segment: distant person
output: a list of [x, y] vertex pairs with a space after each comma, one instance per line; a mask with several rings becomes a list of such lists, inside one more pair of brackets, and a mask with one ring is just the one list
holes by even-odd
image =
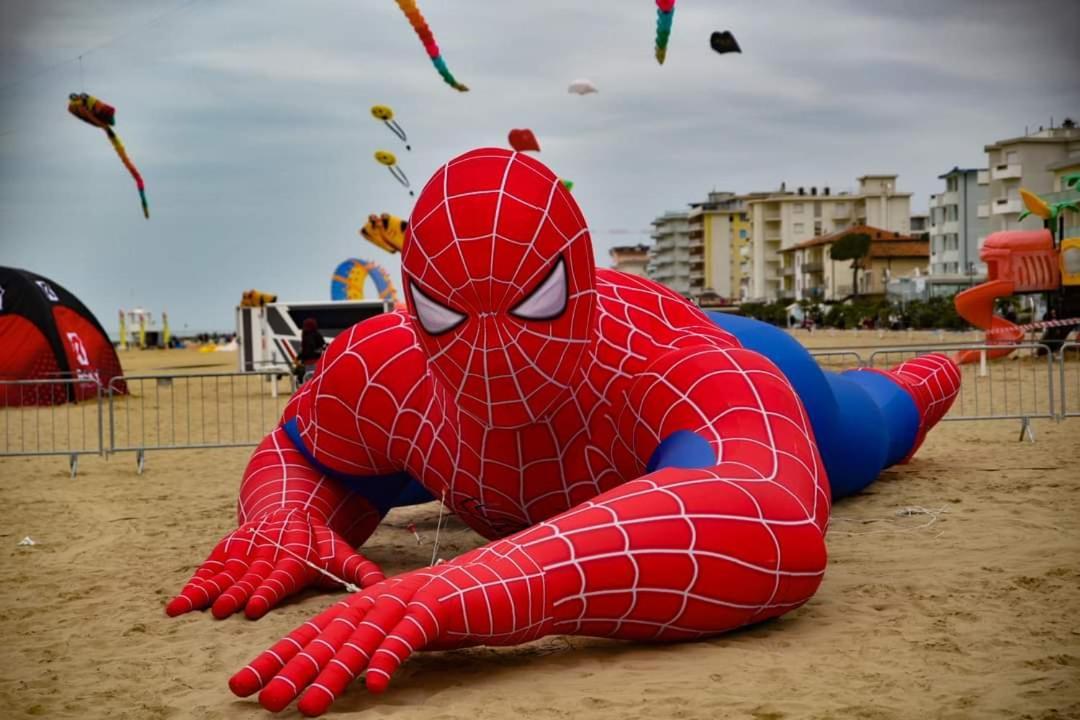
[[321, 357], [327, 344], [319, 330], [316, 318], [308, 318], [303, 321], [300, 349], [297, 359], [296, 372], [298, 385], [303, 383], [307, 376], [308, 372], [313, 370], [314, 366]]

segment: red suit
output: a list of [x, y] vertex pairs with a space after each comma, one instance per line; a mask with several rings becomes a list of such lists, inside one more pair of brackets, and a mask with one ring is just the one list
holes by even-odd
[[[711, 635], [783, 614], [807, 601], [822, 580], [831, 493], [807, 413], [788, 380], [767, 357], [746, 349], [685, 299], [645, 279], [594, 268], [592, 244], [581, 211], [554, 173], [533, 158], [503, 150], [482, 149], [455, 158], [434, 175], [416, 201], [402, 258], [408, 310], [369, 319], [336, 338], [274, 432], [255, 451], [240, 487], [239, 529], [224, 539], [168, 609], [170, 614], [211, 606], [219, 618], [243, 608], [254, 619], [303, 586], [331, 580], [316, 567], [363, 588], [300, 627], [231, 678], [231, 687], [242, 696], [261, 690], [261, 704], [276, 711], [301, 694], [300, 711], [318, 715], [363, 671], [369, 691], [383, 691], [395, 669], [415, 650], [483, 644], [512, 645], [554, 633], [670, 641]], [[411, 476], [492, 543], [442, 564], [384, 580], [377, 567], [354, 550], [366, 539]], [[957, 389], [948, 360], [923, 358], [920, 366], [908, 364], [902, 386], [916, 398], [921, 432], [943, 415]]]

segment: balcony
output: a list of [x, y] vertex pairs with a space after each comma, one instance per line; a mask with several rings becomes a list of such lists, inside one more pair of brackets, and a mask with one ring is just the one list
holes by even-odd
[[977, 175], [977, 185], [987, 185], [989, 182], [989, 170], [978, 170]]
[[690, 282], [699, 282], [703, 281], [704, 277], [703, 271], [692, 270], [689, 275]]
[[979, 204], [977, 207], [977, 216], [980, 218], [986, 218], [990, 217], [991, 213], [989, 204]]
[[781, 269], [781, 275], [786, 278], [793, 278], [795, 273], [795, 268], [792, 266], [786, 266]]
[[990, 169], [990, 174], [991, 180], [998, 181], [998, 180], [1017, 179], [1022, 177], [1022, 168], [1020, 164], [1016, 163], [1012, 164], [1003, 164], [997, 165]]
[[814, 261], [812, 262], [804, 262], [801, 266], [803, 272], [808, 274], [817, 273], [823, 273], [823, 261]]
[[993, 201], [992, 214], [997, 215], [1017, 213], [1023, 211], [1023, 204], [1020, 199], [1000, 198]]
[[781, 215], [779, 211], [767, 211], [763, 213], [765, 222], [781, 222]]
[[782, 236], [778, 234], [770, 235], [765, 237], [766, 243], [774, 243], [779, 244], [782, 240]]

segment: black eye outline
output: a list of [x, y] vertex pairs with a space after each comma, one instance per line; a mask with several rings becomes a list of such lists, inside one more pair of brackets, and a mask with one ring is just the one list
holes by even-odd
[[[510, 310], [509, 314], [519, 319], [527, 321], [549, 321], [559, 318], [565, 313], [568, 306], [569, 292], [569, 285], [564, 258], [560, 255], [542, 281], [537, 284], [529, 293]], [[557, 273], [561, 273], [563, 289], [561, 304], [557, 311], [548, 315], [540, 316], [521, 314], [520, 309], [535, 299], [537, 295]]]
[[[416, 282], [410, 279], [407, 284], [411, 295], [413, 312], [421, 328], [431, 337], [437, 337], [453, 331], [468, 319], [467, 315], [451, 308], [434, 299], [424, 292]], [[433, 332], [424, 321], [420, 308], [421, 301], [429, 303], [439, 310], [447, 312], [458, 317], [453, 323], [442, 329]]]

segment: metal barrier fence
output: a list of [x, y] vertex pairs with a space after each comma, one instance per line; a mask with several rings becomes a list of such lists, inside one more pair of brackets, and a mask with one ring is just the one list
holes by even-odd
[[838, 349], [824, 349], [820, 350], [811, 350], [810, 354], [823, 369], [838, 372], [867, 366], [866, 362], [862, 355], [856, 350]]
[[[251, 373], [214, 373], [183, 375], [134, 375], [114, 379], [107, 389], [91, 380], [66, 378], [0, 382], [0, 457], [57, 455], [68, 456], [73, 477], [81, 455], [135, 452], [138, 471], [142, 471], [147, 450], [239, 447], [256, 445], [276, 425], [293, 389], [293, 377], [278, 369]], [[1066, 343], [1056, 355], [1038, 343], [1019, 344], [1008, 358], [962, 366], [961, 391], [945, 421], [1021, 419], [1021, 437], [1031, 437], [1030, 419], [1080, 417], [1080, 343]], [[864, 367], [887, 368], [924, 353], [1001, 349], [993, 345], [960, 344], [869, 349], [824, 349], [810, 351], [822, 368], [835, 371]], [[84, 398], [77, 402], [64, 402], [71, 396]]]
[[[1058, 358], [1060, 397], [1060, 410], [1059, 419], [1080, 416], [1080, 342], [1067, 342], [1062, 345]], [[1069, 400], [1070, 395], [1076, 399], [1071, 407]]]
[[[249, 373], [213, 373], [182, 375], [136, 375], [113, 379], [108, 389], [108, 438], [107, 453], [135, 452], [138, 470], [142, 471], [147, 450], [239, 447], [255, 445], [275, 427], [292, 391], [291, 377], [279, 372], [262, 371]], [[113, 391], [125, 382], [127, 395]], [[283, 388], [279, 387], [283, 376], [288, 377]]]
[[102, 387], [97, 380], [71, 378], [51, 378], [36, 380], [0, 380], [0, 456], [68, 456], [72, 478], [77, 472], [79, 455], [87, 454], [103, 455], [105, 449], [103, 420]]
[[[1047, 346], [1036, 343], [1014, 345], [1010, 357], [989, 362], [961, 365], [961, 391], [943, 420], [983, 420], [1018, 419], [1024, 422], [1024, 430], [1028, 429], [1027, 421], [1034, 418], [1055, 418], [1054, 367], [1054, 356]], [[868, 358], [870, 367], [887, 368], [928, 352], [927, 348], [890, 348], [873, 351]], [[951, 354], [957, 351], [982, 351], [1001, 350], [1001, 345], [963, 345], [934, 347], [933, 351]]]

